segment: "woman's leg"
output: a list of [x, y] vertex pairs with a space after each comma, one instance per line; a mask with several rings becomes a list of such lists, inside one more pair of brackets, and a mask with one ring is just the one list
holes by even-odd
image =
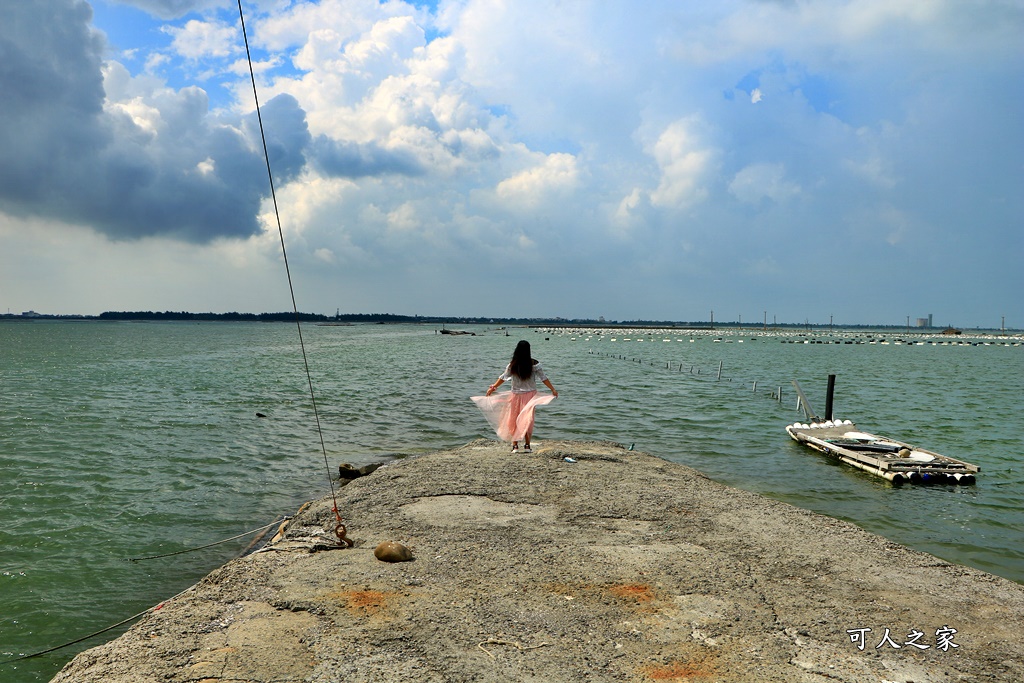
[[534, 417], [532, 407], [527, 407], [536, 395], [536, 391], [530, 392], [513, 394], [510, 413], [511, 438], [517, 441], [522, 439], [525, 444], [529, 444], [533, 428]]

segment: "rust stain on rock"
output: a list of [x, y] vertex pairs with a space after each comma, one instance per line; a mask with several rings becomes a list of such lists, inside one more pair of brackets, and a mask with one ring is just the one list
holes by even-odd
[[648, 603], [654, 600], [654, 594], [650, 586], [646, 584], [614, 584], [607, 587], [607, 591], [616, 597], [635, 600], [639, 603]]
[[604, 599], [610, 596], [625, 604], [623, 606], [634, 608], [646, 613], [658, 611], [657, 606], [658, 602], [655, 590], [649, 584], [641, 583], [581, 584], [572, 585], [561, 583], [550, 583], [545, 587], [552, 593], [571, 599], [577, 598]]
[[396, 594], [373, 590], [353, 590], [335, 594], [335, 596], [344, 602], [349, 609], [363, 612], [371, 614], [376, 613], [387, 607], [387, 603]]

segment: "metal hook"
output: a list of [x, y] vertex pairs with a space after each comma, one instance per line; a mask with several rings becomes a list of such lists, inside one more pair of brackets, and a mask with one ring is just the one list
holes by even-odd
[[347, 528], [343, 523], [339, 523], [335, 528], [335, 533], [341, 543], [347, 547], [354, 547], [354, 542], [347, 537]]

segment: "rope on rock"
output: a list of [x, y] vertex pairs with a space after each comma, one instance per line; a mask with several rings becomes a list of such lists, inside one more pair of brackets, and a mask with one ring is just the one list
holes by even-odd
[[99, 630], [65, 643], [26, 655], [22, 655], [11, 659], [0, 661], [0, 665], [4, 665], [38, 657], [48, 654], [85, 641], [129, 623], [147, 614], [161, 609], [166, 603], [179, 597], [195, 587], [191, 586], [171, 598], [123, 620]]
[[302, 335], [301, 324], [285, 244], [279, 209], [261, 112], [251, 55], [244, 20], [242, 0], [237, 0], [242, 34], [245, 46], [256, 110], [268, 175], [269, 183], [279, 237], [296, 324], [301, 352], [304, 364], [315, 423], [329, 483], [333, 504], [332, 510], [336, 519], [335, 533], [342, 547], [351, 547], [355, 544], [347, 537], [347, 530], [338, 508], [336, 492], [332, 477], [318, 411], [315, 393], [307, 356]]
[[[325, 465], [333, 502], [332, 510], [336, 519], [335, 534], [341, 547], [351, 547], [355, 544], [347, 536], [347, 530], [339, 511], [334, 483], [332, 478], [317, 406], [310, 368], [302, 334], [300, 315], [298, 309], [288, 260], [272, 171], [257, 90], [250, 49], [244, 22], [242, 0], [238, 0], [238, 6], [241, 29], [245, 46], [255, 104], [274, 211], [298, 335], [308, 386], [316, 428]], [[158, 610], [164, 605], [165, 601], [157, 605], [125, 619], [117, 623], [71, 641], [34, 653], [0, 661], [2, 665], [37, 657], [77, 644], [126, 624], [148, 613]], [[280, 522], [280, 518], [270, 524], [233, 537], [198, 547], [165, 554], [138, 558], [126, 558], [126, 561], [134, 562], [171, 556], [203, 549], [265, 530]], [[180, 596], [192, 587], [172, 598]]]
[[157, 555], [134, 558], [124, 558], [125, 561], [134, 562], [163, 558], [196, 551], [204, 549], [228, 542], [262, 531], [264, 531], [278, 524], [282, 521], [287, 521], [291, 517], [279, 517], [271, 523], [258, 528], [225, 539], [200, 546]]

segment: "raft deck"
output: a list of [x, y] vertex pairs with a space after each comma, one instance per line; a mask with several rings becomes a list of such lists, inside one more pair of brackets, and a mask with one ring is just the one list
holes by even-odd
[[795, 423], [787, 426], [786, 430], [793, 439], [828, 456], [888, 480], [895, 484], [909, 483], [947, 483], [967, 485], [975, 483], [975, 474], [981, 470], [978, 466], [897, 440], [860, 431], [851, 420], [827, 420], [808, 424]]

